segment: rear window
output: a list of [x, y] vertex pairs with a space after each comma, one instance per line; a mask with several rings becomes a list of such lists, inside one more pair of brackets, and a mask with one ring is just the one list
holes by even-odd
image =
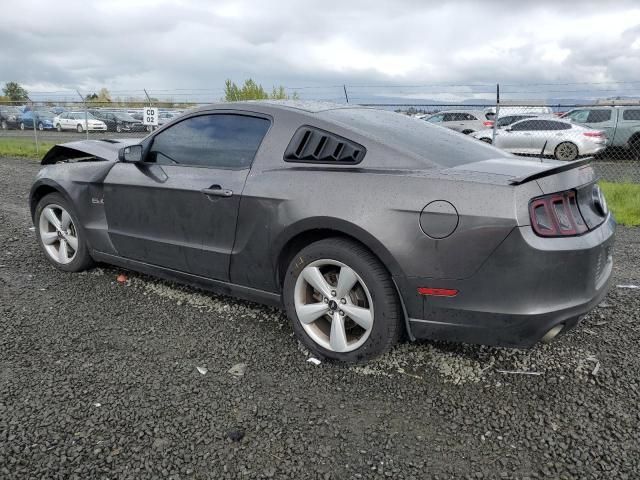
[[627, 110], [623, 111], [623, 120], [640, 120], [640, 109], [635, 109], [631, 110]]
[[[448, 168], [493, 158], [506, 157], [510, 155], [479, 141], [441, 127], [436, 126], [424, 121], [389, 111], [360, 108], [326, 110], [318, 114], [319, 117], [339, 124], [349, 130], [394, 149], [406, 152], [420, 161], [420, 167], [443, 167]], [[396, 159], [389, 157], [387, 167], [405, 168], [407, 165], [398, 165]]]
[[611, 110], [590, 110], [587, 118], [586, 123], [598, 123], [608, 121], [611, 119]]

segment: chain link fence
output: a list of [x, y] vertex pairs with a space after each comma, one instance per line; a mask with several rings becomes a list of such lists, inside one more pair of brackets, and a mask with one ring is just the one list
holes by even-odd
[[460, 105], [393, 105], [398, 112], [408, 114], [442, 127], [451, 129], [519, 156], [535, 159], [556, 159], [562, 161], [574, 161], [582, 158], [593, 157], [593, 163], [601, 178], [608, 181], [640, 183], [640, 103], [633, 104], [600, 103], [592, 105], [567, 104], [560, 105], [509, 103], [510, 104]]
[[[594, 164], [602, 179], [610, 181], [640, 183], [640, 104], [612, 102], [589, 105], [568, 104], [518, 103], [511, 102], [499, 104], [362, 104], [366, 106], [394, 110], [401, 114], [411, 115], [444, 128], [448, 128], [517, 155], [533, 158], [554, 158], [565, 162], [594, 156]], [[11, 140], [33, 143], [43, 150], [54, 144], [85, 139], [122, 138], [142, 138], [157, 127], [143, 124], [143, 108], [151, 104], [138, 101], [133, 102], [40, 101], [19, 105], [0, 104], [0, 141]], [[160, 126], [202, 103], [156, 104]]]

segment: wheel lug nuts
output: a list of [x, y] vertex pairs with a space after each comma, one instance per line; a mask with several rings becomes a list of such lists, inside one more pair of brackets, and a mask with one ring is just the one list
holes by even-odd
[[334, 297], [336, 296], [336, 291], [334, 290], [331, 291], [331, 296]]
[[346, 304], [346, 300], [347, 299], [343, 298], [340, 300], [341, 304]]
[[325, 297], [324, 299], [324, 303], [328, 303], [329, 301], [329, 299]]
[[346, 315], [345, 314], [345, 312], [341, 310], [340, 309], [339, 314], [342, 316]]

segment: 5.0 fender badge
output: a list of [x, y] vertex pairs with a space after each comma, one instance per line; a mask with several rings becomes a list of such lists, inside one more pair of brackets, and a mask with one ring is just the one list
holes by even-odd
[[102, 198], [92, 198], [91, 200], [92, 204], [100, 204], [100, 205], [104, 204], [104, 199]]

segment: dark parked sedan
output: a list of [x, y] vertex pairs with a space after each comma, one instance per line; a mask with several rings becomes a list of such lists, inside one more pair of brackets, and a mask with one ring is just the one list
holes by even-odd
[[98, 110], [91, 110], [90, 113], [96, 118], [103, 121], [107, 126], [107, 130], [120, 133], [123, 132], [142, 132], [146, 131], [146, 127], [141, 121], [134, 118], [129, 114], [121, 112], [113, 112]]
[[17, 107], [9, 106], [0, 106], [0, 129], [5, 130], [13, 128], [19, 128], [22, 113]]
[[81, 271], [98, 261], [285, 308], [298, 338], [318, 356], [349, 362], [366, 360], [389, 349], [401, 336], [451, 340], [510, 346], [530, 346], [575, 326], [606, 294], [611, 274], [615, 224], [587, 160], [570, 163], [521, 159], [449, 130], [391, 112], [314, 103], [242, 102], [201, 107], [167, 124], [142, 140], [94, 140], [68, 143], [49, 150], [30, 193], [30, 205], [38, 239], [47, 259], [63, 271]]

